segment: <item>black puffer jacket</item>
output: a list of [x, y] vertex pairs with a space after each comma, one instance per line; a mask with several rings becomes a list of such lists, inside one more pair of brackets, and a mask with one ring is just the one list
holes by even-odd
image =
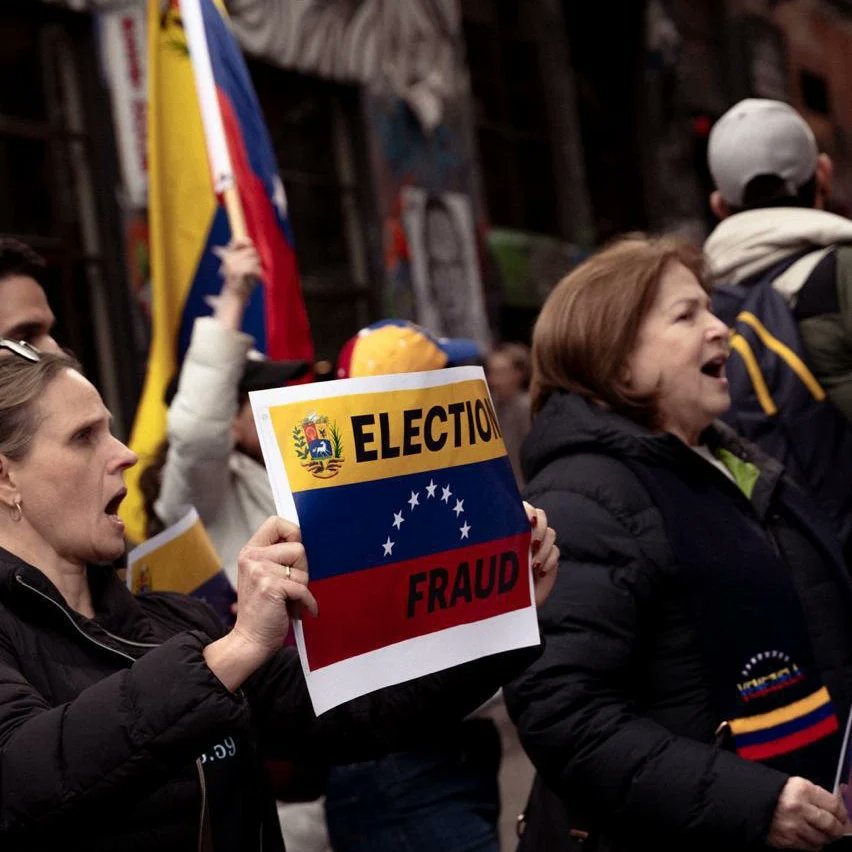
[[362, 759], [427, 740], [475, 708], [539, 652], [534, 649], [491, 657], [372, 694], [315, 717], [295, 650], [284, 648], [232, 695], [203, 662], [203, 647], [223, 632], [215, 615], [202, 603], [180, 595], [154, 594], [133, 598], [110, 568], [89, 568], [96, 617], [92, 621], [68, 609], [55, 587], [38, 571], [0, 548], [0, 847], [4, 852], [70, 849], [174, 852], [206, 848], [204, 840], [212, 838], [216, 852], [283, 849], [274, 803], [267, 791], [259, 755], [318, 761]]
[[627, 419], [560, 392], [548, 400], [525, 444], [526, 499], [545, 509], [557, 533], [562, 560], [556, 588], [540, 613], [546, 649], [537, 662], [505, 691], [523, 743], [540, 774], [527, 814], [529, 821], [520, 849], [553, 852], [573, 848], [568, 829], [590, 832], [583, 850], [761, 849], [786, 775], [714, 745], [720, 717], [716, 714], [693, 615], [660, 512], [625, 459], [653, 460], [680, 472], [687, 465], [712, 488], [725, 489], [742, 508], [743, 522], [770, 527], [794, 573], [793, 580], [804, 608], [814, 652], [842, 722], [849, 708], [852, 679], [852, 596], [837, 545], [818, 531], [793, 508], [806, 498], [785, 478], [779, 465], [719, 426], [715, 438], [762, 469], [749, 503], [727, 477], [671, 435], [653, 435]]

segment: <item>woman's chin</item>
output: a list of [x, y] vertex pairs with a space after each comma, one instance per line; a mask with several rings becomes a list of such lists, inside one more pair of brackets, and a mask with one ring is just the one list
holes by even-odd
[[107, 539], [97, 542], [90, 557], [87, 561], [93, 564], [105, 565], [110, 564], [123, 557], [126, 551], [126, 542], [123, 535], [111, 536]]

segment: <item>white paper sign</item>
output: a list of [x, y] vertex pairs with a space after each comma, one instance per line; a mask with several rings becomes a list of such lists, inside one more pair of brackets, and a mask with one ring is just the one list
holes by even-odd
[[530, 527], [515, 482], [481, 367], [464, 367], [426, 372], [343, 380], [251, 393], [251, 401], [278, 513], [300, 524], [309, 562], [310, 586], [319, 604], [319, 618], [306, 615], [296, 628], [297, 643], [314, 708], [318, 714], [358, 695], [495, 653], [539, 643], [529, 556]]

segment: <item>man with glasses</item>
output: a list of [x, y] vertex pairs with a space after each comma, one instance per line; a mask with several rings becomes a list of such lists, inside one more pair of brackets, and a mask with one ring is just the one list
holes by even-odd
[[43, 287], [43, 278], [47, 267], [44, 259], [24, 243], [12, 238], [0, 238], [0, 338], [13, 341], [25, 341], [40, 350], [56, 352], [61, 350], [51, 335], [55, 317], [48, 303]]

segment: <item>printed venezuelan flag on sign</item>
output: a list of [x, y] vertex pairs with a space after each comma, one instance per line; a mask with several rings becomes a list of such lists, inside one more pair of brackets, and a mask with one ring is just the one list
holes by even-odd
[[308, 557], [312, 589], [321, 610], [318, 619], [306, 617], [297, 628], [297, 640], [317, 713], [365, 692], [495, 652], [538, 642], [529, 565], [530, 531], [481, 368], [456, 369], [349, 380], [251, 394], [265, 459], [279, 513], [299, 520]]
[[[228, 218], [215, 193], [193, 68], [178, 0], [173, 0], [164, 7], [160, 0], [149, 0], [148, 99], [149, 204], [152, 292], [152, 335], [147, 375], [130, 442], [142, 461], [126, 476], [129, 492], [121, 510], [131, 539], [138, 541], [144, 537], [141, 498], [137, 485], [138, 475], [165, 435], [164, 389], [178, 368], [187, 347], [195, 317], [210, 312], [206, 299], [220, 291], [219, 262], [210, 249], [227, 243], [231, 236]], [[195, 0], [200, 10], [226, 145], [245, 215], [247, 231], [262, 257], [263, 286], [256, 289], [245, 315], [244, 329], [254, 337], [257, 348], [275, 359], [313, 360], [313, 347], [299, 281], [285, 195], [271, 143], [243, 57], [229, 25], [223, 5], [215, 0]]]
[[222, 567], [221, 561], [195, 509], [191, 507], [180, 520], [128, 552], [126, 581], [129, 589], [135, 594], [156, 591], [175, 591], [193, 596], [205, 601], [214, 609], [225, 624], [230, 625], [234, 622], [233, 606], [236, 601], [236, 594]]

